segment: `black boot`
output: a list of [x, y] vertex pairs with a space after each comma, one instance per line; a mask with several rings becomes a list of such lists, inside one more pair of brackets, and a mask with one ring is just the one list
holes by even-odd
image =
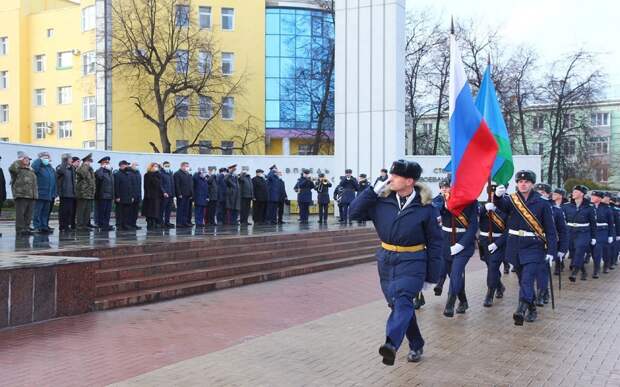
[[491, 307], [493, 304], [493, 299], [495, 291], [496, 290], [492, 288], [488, 288], [483, 305], [485, 307]]
[[498, 300], [499, 299], [503, 298], [505, 290], [505, 287], [500, 281], [499, 286], [496, 290], [495, 296]]
[[457, 315], [458, 314], [464, 314], [468, 308], [468, 304], [466, 296], [464, 289], [461, 293], [460, 292], [458, 297], [459, 301], [459, 304], [456, 310]]
[[544, 304], [548, 304], [550, 299], [550, 294], [549, 289], [546, 289], [543, 293], [543, 302]]
[[435, 297], [436, 296], [441, 296], [442, 292], [443, 289], [441, 285], [439, 285], [439, 284], [435, 286], [433, 290], [434, 290]]
[[454, 306], [457, 298], [456, 295], [450, 294], [449, 293], [447, 301], [443, 314], [447, 317], [453, 317], [454, 315]]
[[581, 275], [580, 279], [583, 281], [587, 280], [587, 272], [585, 268], [585, 266], [581, 268]]
[[576, 268], [572, 268], [571, 275], [570, 273], [569, 279], [571, 282], [575, 282], [577, 277], [578, 269]]
[[384, 343], [379, 349], [379, 353], [383, 358], [382, 363], [390, 366], [394, 365], [396, 353], [396, 348], [389, 342]]
[[533, 303], [529, 303], [528, 308], [527, 314], [525, 320], [528, 322], [533, 322], [536, 320], [537, 316], [537, 314], [536, 305], [532, 302]]
[[520, 300], [517, 309], [513, 315], [514, 324], [518, 326], [524, 325], [523, 324], [524, 320], [526, 311], [528, 308], [528, 303], [524, 302], [525, 301]]
[[592, 278], [594, 279], [598, 279], [599, 277], [600, 265], [596, 264], [594, 264], [593, 273]]
[[414, 300], [414, 308], [417, 310], [421, 308], [425, 303], [425, 300], [422, 292], [419, 292]]
[[603, 268], [603, 273], [605, 274], [609, 273], [609, 265], [608, 263], [604, 263]]
[[543, 291], [539, 291], [532, 304], [535, 304], [535, 306], [544, 307], [543, 296]]

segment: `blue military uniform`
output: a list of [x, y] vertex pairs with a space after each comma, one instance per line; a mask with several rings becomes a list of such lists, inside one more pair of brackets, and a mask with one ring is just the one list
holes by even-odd
[[[492, 211], [488, 211], [483, 206], [480, 211], [479, 228], [480, 258], [487, 264], [487, 294], [483, 305], [486, 307], [492, 306], [494, 297], [502, 298], [505, 288], [501, 281], [501, 276], [500, 265], [504, 262], [507, 233], [506, 223], [507, 219], [507, 214], [499, 210]], [[494, 247], [492, 253], [488, 246]]]
[[330, 181], [324, 178], [324, 174], [319, 174], [319, 180], [315, 184], [315, 189], [317, 192], [317, 201], [319, 208], [319, 223], [327, 223], [329, 202], [330, 203], [329, 189], [332, 185]]
[[282, 190], [280, 182], [280, 178], [277, 174], [276, 170], [275, 165], [271, 167], [269, 172], [267, 176], [268, 198], [266, 221], [272, 224], [278, 224], [278, 219], [277, 217], [278, 213], [278, 207], [282, 197], [284, 193], [280, 190]]
[[[435, 211], [431, 204], [430, 190], [422, 184], [417, 183], [413, 193], [407, 198], [399, 198], [395, 192], [379, 196], [371, 186], [363, 191], [351, 204], [351, 218], [357, 220], [372, 220], [383, 246], [376, 253], [381, 288], [391, 311], [386, 326], [386, 342], [380, 349], [384, 364], [393, 365], [396, 351], [406, 335], [411, 350], [409, 361], [419, 361], [424, 341], [417, 323], [412, 299], [422, 288], [425, 281], [432, 283], [437, 282], [439, 276], [442, 238]], [[396, 174], [395, 169], [414, 164], [419, 168], [418, 177], [422, 170], [414, 162], [398, 161], [400, 167], [395, 164], [392, 168], [392, 174]]]
[[[301, 175], [293, 189], [297, 192], [297, 198], [300, 214], [300, 223], [304, 224], [308, 223], [309, 212], [309, 208], [312, 202], [312, 189], [314, 188], [314, 184], [310, 178]], [[308, 170], [304, 170], [304, 174], [310, 173]]]
[[[540, 194], [532, 190], [526, 198], [519, 192], [512, 195], [504, 195], [496, 199], [495, 203], [500, 210], [506, 213], [508, 217], [506, 222], [508, 231], [506, 243], [506, 255], [510, 262], [515, 266], [519, 279], [520, 290], [519, 295], [519, 306], [513, 316], [516, 325], [522, 325], [527, 310], [528, 314], [526, 319], [530, 322], [536, 320], [536, 313], [534, 284], [535, 278], [541, 262], [545, 261], [547, 256], [555, 257], [557, 253], [557, 234], [550, 203], [542, 198]], [[536, 175], [530, 171], [519, 171], [515, 177], [517, 183], [522, 180], [528, 180], [535, 184]], [[539, 236], [539, 232], [543, 234], [544, 240]]]
[[615, 233], [615, 238], [614, 247], [612, 253], [610, 269], [614, 269], [614, 267], [617, 263], [618, 259], [618, 255], [620, 254], [620, 196], [615, 198], [615, 203], [612, 207], [614, 215]]
[[[593, 204], [596, 221], [596, 231], [595, 235], [596, 243], [592, 249], [593, 265], [594, 263], [593, 274], [593, 278], [598, 278], [601, 261], [603, 261], [605, 269], [609, 268], [611, 253], [610, 248], [615, 240], [615, 231], [614, 216], [612, 208], [608, 204], [602, 203], [597, 204], [599, 205]], [[605, 193], [598, 191], [593, 191], [592, 195], [603, 197]]]
[[[355, 199], [356, 193], [359, 189], [359, 185], [357, 181], [354, 177], [341, 177], [341, 179], [337, 189], [341, 190], [342, 194], [339, 201], [340, 221], [341, 223], [345, 223], [350, 222], [349, 209], [351, 202]], [[349, 173], [350, 169], [345, 172]]]
[[567, 203], [562, 206], [565, 216], [569, 232], [569, 253], [573, 270], [569, 279], [574, 282], [576, 274], [580, 269], [582, 272], [582, 279], [585, 280], [585, 268], [584, 264], [586, 255], [590, 250], [591, 241], [595, 239], [596, 231], [596, 220], [593, 206], [585, 198], [579, 207], [574, 203]]

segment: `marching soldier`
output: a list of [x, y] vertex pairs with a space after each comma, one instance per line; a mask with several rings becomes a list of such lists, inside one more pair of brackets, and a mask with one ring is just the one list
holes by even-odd
[[410, 351], [407, 357], [409, 362], [419, 362], [423, 353], [424, 341], [417, 323], [413, 302], [415, 295], [421, 291], [425, 283], [435, 283], [438, 279], [442, 240], [436, 217], [436, 212], [432, 206], [430, 189], [418, 181], [423, 169], [415, 162], [400, 160], [393, 162], [389, 179], [363, 191], [351, 204], [351, 218], [358, 220], [372, 220], [381, 242], [381, 247], [376, 254], [381, 288], [391, 311], [387, 321], [385, 343], [378, 348], [384, 364], [393, 366], [397, 351], [406, 335], [409, 342]]
[[588, 191], [588, 187], [582, 185], [578, 185], [573, 188], [572, 195], [573, 202], [564, 204], [562, 208], [564, 212], [569, 232], [569, 253], [571, 260], [571, 274], [568, 279], [572, 282], [575, 282], [577, 273], [581, 270], [581, 280], [587, 280], [587, 273], [585, 267], [585, 258], [591, 247], [596, 244], [596, 220], [594, 208], [584, 196]]
[[360, 189], [357, 181], [352, 175], [352, 169], [345, 169], [345, 176], [341, 178], [340, 182], [338, 186], [341, 187], [342, 195], [339, 202], [340, 216], [340, 223], [346, 224], [347, 223], [352, 224], [351, 220], [349, 216], [349, 208], [350, 204], [355, 198], [356, 192]]
[[82, 159], [82, 163], [76, 172], [77, 177], [76, 186], [77, 207], [76, 211], [77, 229], [81, 231], [88, 231], [96, 228], [91, 222], [92, 203], [95, 197], [96, 185], [96, 181], [94, 171], [91, 165], [93, 161], [92, 156], [92, 152]]
[[610, 265], [609, 269], [614, 270], [617, 263], [618, 257], [620, 253], [620, 195], [615, 197], [611, 196], [610, 203], [614, 213], [615, 235], [615, 240], [612, 256], [610, 261]]
[[599, 278], [600, 265], [602, 260], [604, 267], [604, 273], [608, 273], [610, 262], [610, 248], [615, 240], [615, 234], [614, 215], [612, 210], [609, 206], [609, 198], [607, 193], [602, 191], [593, 191], [591, 195], [591, 201], [594, 207], [596, 218], [596, 243], [593, 248], [593, 274], [592, 278], [596, 279]]
[[[542, 199], [547, 201], [551, 206], [557, 237], [557, 256], [553, 258], [558, 269], [568, 250], [568, 232], [563, 211], [560, 207], [556, 205], [549, 199], [552, 192], [551, 186], [545, 183], [540, 183], [535, 186], [536, 191], [540, 194]], [[549, 275], [550, 271], [546, 262], [541, 262], [539, 268], [536, 280], [538, 290], [538, 294], [536, 298], [536, 305], [542, 307], [549, 302], [549, 284], [550, 280]]]
[[307, 169], [303, 169], [301, 176], [294, 187], [294, 191], [297, 192], [297, 197], [300, 214], [300, 224], [308, 224], [309, 208], [312, 202], [312, 189], [314, 188], [314, 184], [310, 177], [310, 171]]
[[96, 186], [95, 200], [96, 208], [95, 214], [96, 216], [95, 223], [101, 231], [111, 231], [115, 228], [109, 224], [111, 215], [112, 205], [114, 197], [114, 184], [111, 165], [110, 164], [110, 157], [106, 156], [98, 161], [100, 168], [95, 172]]
[[329, 189], [332, 185], [330, 181], [326, 178], [324, 173], [321, 173], [318, 175], [318, 179], [315, 183], [315, 189], [317, 192], [317, 200], [319, 208], [319, 219], [318, 223], [323, 224], [327, 224], [329, 201], [330, 203]]
[[[444, 204], [444, 200], [447, 200], [447, 196], [449, 192], [450, 188], [450, 178], [449, 176], [439, 181], [440, 193], [433, 199], [432, 204], [436, 211], [438, 222], [441, 223], [441, 216], [440, 211]], [[446, 264], [443, 259], [443, 254], [442, 254], [440, 275], [437, 283], [433, 290], [436, 296], [441, 296], [443, 289], [443, 285], [447, 276], [446, 269]], [[442, 237], [445, 235], [442, 233]], [[443, 241], [442, 243], [448, 243]]]
[[[501, 281], [501, 276], [500, 265], [504, 262], [506, 239], [506, 226], [507, 214], [498, 209], [491, 211], [487, 211], [486, 207], [482, 207], [480, 214], [479, 227], [480, 258], [487, 264], [487, 293], [484, 300], [483, 307], [492, 307], [494, 296], [499, 299], [503, 298], [505, 287]], [[496, 182], [492, 182], [491, 187], [491, 192], [494, 193], [497, 186]]]
[[508, 230], [506, 245], [506, 253], [507, 257], [515, 267], [519, 280], [519, 305], [513, 316], [515, 325], [523, 325], [524, 320], [530, 322], [536, 321], [537, 315], [535, 300], [534, 281], [541, 261], [550, 264], [556, 255], [557, 249], [557, 236], [551, 208], [548, 203], [541, 198], [539, 193], [532, 189], [536, 181], [535, 173], [528, 170], [522, 170], [516, 173], [517, 192], [505, 196], [506, 190], [505, 186], [498, 186], [495, 191], [495, 204], [489, 203], [485, 206], [488, 211], [493, 211], [496, 205], [502, 211], [506, 213], [508, 217], [506, 222]]

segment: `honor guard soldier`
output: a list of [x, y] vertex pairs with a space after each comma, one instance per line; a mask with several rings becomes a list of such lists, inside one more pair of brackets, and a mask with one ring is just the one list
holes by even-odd
[[345, 169], [345, 176], [341, 178], [340, 182], [338, 186], [342, 192], [339, 202], [340, 218], [340, 223], [345, 223], [353, 224], [350, 220], [349, 213], [349, 207], [351, 202], [355, 199], [356, 193], [359, 189], [358, 181], [352, 176], [352, 169]]
[[310, 170], [306, 169], [302, 169], [302, 174], [294, 187], [294, 190], [297, 194], [297, 198], [300, 214], [300, 224], [308, 224], [309, 212], [309, 208], [312, 203], [312, 189], [314, 188], [314, 184], [310, 177]]
[[[465, 313], [468, 308], [468, 304], [465, 289], [465, 268], [469, 260], [474, 253], [476, 234], [478, 230], [478, 202], [474, 201], [464, 208], [459, 216], [455, 216], [446, 208], [450, 193], [449, 188], [444, 190], [446, 194], [441, 198], [442, 202], [439, 208], [443, 233], [443, 263], [445, 271], [450, 279], [448, 297], [443, 314], [447, 317], [454, 317], [454, 307], [458, 296], [459, 303], [455, 313], [461, 314]], [[438, 286], [442, 285], [441, 281]]]
[[587, 274], [585, 268], [585, 258], [591, 247], [596, 244], [596, 221], [594, 208], [584, 196], [588, 191], [588, 187], [582, 185], [578, 185], [573, 188], [572, 195], [573, 202], [562, 205], [564, 211], [569, 232], [569, 255], [571, 259], [571, 274], [568, 279], [572, 282], [575, 282], [577, 273], [581, 270], [581, 280], [587, 280]]
[[327, 224], [329, 201], [330, 203], [329, 189], [332, 185], [330, 181], [326, 178], [324, 173], [319, 173], [318, 179], [315, 183], [315, 189], [317, 192], [317, 200], [319, 208], [319, 219], [318, 223], [323, 224]]
[[431, 193], [428, 187], [418, 182], [423, 169], [416, 163], [399, 159], [392, 164], [389, 179], [365, 190], [351, 203], [351, 218], [357, 220], [372, 220], [381, 242], [381, 247], [376, 254], [381, 287], [391, 312], [387, 322], [385, 343], [378, 349], [384, 364], [393, 366], [397, 351], [406, 335], [409, 342], [410, 351], [408, 355], [408, 361], [419, 362], [423, 352], [424, 342], [416, 319], [413, 302], [415, 295], [422, 290], [425, 282], [434, 283], [438, 280], [441, 251], [441, 235], [434, 209], [431, 204]]
[[596, 243], [593, 248], [593, 274], [592, 278], [599, 278], [601, 259], [604, 265], [604, 272], [608, 273], [611, 253], [610, 249], [615, 239], [615, 233], [614, 216], [613, 211], [609, 205], [608, 193], [601, 191], [593, 191], [591, 195], [591, 201], [595, 209], [596, 221]]
[[615, 235], [615, 241], [609, 269], [614, 270], [617, 263], [618, 257], [620, 253], [620, 194], [614, 198], [612, 194], [610, 201], [610, 203], [614, 213]]
[[[568, 251], [568, 232], [563, 210], [550, 199], [552, 193], [551, 186], [545, 183], [540, 183], [535, 186], [536, 191], [540, 194], [542, 199], [546, 200], [551, 206], [555, 226], [558, 239], [557, 244], [557, 254], [554, 259], [557, 268]], [[542, 262], [539, 267], [538, 273], [536, 279], [538, 294], [536, 298], [536, 305], [542, 307], [549, 302], [549, 284], [550, 280], [549, 276], [550, 272], [546, 262]]]
[[[441, 217], [440, 210], [444, 205], [444, 201], [449, 192], [450, 188], [450, 175], [439, 182], [440, 193], [433, 199], [432, 204], [436, 209], [436, 215], [440, 224], [441, 222]], [[446, 265], [442, 257], [441, 267], [438, 284], [433, 289], [436, 296], [441, 296], [443, 289], [443, 284], [445, 281], [447, 275], [446, 270]], [[442, 232], [442, 238], [444, 235]], [[448, 243], [443, 241], [442, 243]]]
[[[498, 208], [487, 212], [486, 205], [480, 211], [479, 230], [480, 258], [487, 264], [487, 293], [484, 300], [483, 307], [492, 307], [494, 297], [503, 298], [505, 287], [501, 281], [501, 275], [500, 266], [504, 261], [506, 237], [506, 225], [507, 215]], [[494, 193], [497, 187], [496, 183], [492, 182], [491, 187], [491, 192]]]
[[[548, 202], [542, 199], [539, 193], [532, 189], [536, 181], [535, 173], [528, 170], [521, 170], [514, 176], [517, 184], [517, 192], [505, 196], [506, 190], [504, 186], [498, 186], [495, 191], [495, 205], [508, 216], [506, 223], [508, 231], [506, 243], [506, 256], [515, 267], [519, 280], [520, 291], [518, 308], [513, 315], [515, 325], [523, 325], [523, 321], [533, 322], [537, 317], [535, 301], [534, 281], [541, 262], [551, 263], [557, 252], [557, 236], [551, 208]], [[486, 206], [487, 210], [493, 210], [492, 206]]]

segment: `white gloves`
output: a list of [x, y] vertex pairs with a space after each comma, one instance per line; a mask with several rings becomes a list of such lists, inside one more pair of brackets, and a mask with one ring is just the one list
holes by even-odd
[[387, 179], [387, 180], [379, 182], [374, 186], [374, 192], [378, 195], [379, 195], [383, 192], [384, 192], [387, 187], [389, 183], [389, 179]]
[[492, 255], [498, 248], [498, 246], [494, 243], [493, 243], [488, 246], [488, 250]]
[[613, 243], [614, 239], [613, 236], [609, 236], [611, 237], [608, 237], [608, 242], [609, 244]]
[[423, 285], [422, 291], [428, 290], [434, 287], [435, 284], [431, 283], [425, 281]]
[[494, 211], [496, 210], [496, 206], [491, 202], [489, 202], [485, 204], [485, 209], [488, 211]]
[[616, 236], [616, 241], [620, 241], [620, 236]]
[[546, 261], [549, 265], [550, 266], [552, 265], [553, 257], [552, 255], [547, 254], [545, 258]]
[[557, 253], [560, 262], [564, 262], [563, 261], [565, 255], [566, 254], [562, 252], [558, 252], [558, 255]]
[[495, 192], [495, 196], [500, 197], [504, 196], [504, 195], [506, 192], [506, 188], [504, 185], [500, 185], [496, 187]]
[[464, 248], [464, 246], [457, 243], [450, 247], [450, 251], [451, 255], [455, 255], [461, 252]]
[[591, 244], [592, 246], [596, 245], [596, 239], [591, 239], [590, 245]]

